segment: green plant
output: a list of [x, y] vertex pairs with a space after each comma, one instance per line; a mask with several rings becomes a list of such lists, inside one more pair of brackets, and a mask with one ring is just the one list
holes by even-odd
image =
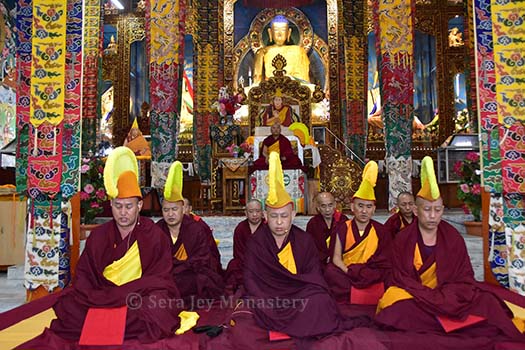
[[475, 152], [469, 152], [463, 161], [457, 161], [454, 166], [454, 170], [460, 179], [457, 189], [457, 196], [459, 200], [463, 201], [464, 205], [464, 209], [466, 213], [471, 213], [474, 217], [475, 221], [481, 221], [481, 182], [480, 159], [479, 154]]
[[81, 204], [81, 222], [85, 224], [93, 223], [95, 217], [103, 211], [103, 203], [107, 198], [103, 180], [104, 162], [102, 159], [97, 157], [98, 158], [83, 158], [81, 168], [81, 190], [80, 194]]

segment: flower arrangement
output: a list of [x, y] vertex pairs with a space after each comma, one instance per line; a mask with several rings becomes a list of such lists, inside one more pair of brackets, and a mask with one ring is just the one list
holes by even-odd
[[248, 158], [252, 152], [252, 145], [245, 141], [240, 145], [233, 144], [225, 148], [233, 157], [238, 157], [239, 154], [243, 154], [246, 158]]
[[236, 111], [240, 108], [243, 101], [243, 97], [241, 94], [229, 95], [227, 87], [221, 87], [219, 90], [219, 94], [218, 99], [211, 107], [216, 109], [221, 117], [221, 120], [224, 120], [224, 117], [228, 116], [232, 116], [232, 120]]
[[469, 152], [463, 161], [457, 161], [454, 166], [454, 172], [459, 176], [460, 180], [457, 190], [457, 195], [458, 199], [464, 202], [463, 208], [467, 214], [470, 213], [474, 216], [475, 221], [481, 221], [481, 182], [480, 159], [479, 154], [475, 152]]
[[229, 145], [231, 146], [226, 147], [226, 149], [233, 157], [237, 158], [238, 155], [241, 154], [242, 150], [241, 146], [235, 144]]
[[80, 194], [81, 204], [81, 219], [82, 223], [87, 224], [93, 223], [95, 217], [103, 211], [102, 203], [107, 200], [106, 192], [104, 186], [103, 174], [104, 168], [104, 161], [100, 158], [83, 158], [81, 168], [81, 190]]

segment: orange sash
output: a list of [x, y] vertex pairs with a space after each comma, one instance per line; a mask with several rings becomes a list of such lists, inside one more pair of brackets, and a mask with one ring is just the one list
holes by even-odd
[[181, 245], [177, 251], [174, 255], [174, 257], [180, 261], [184, 261], [188, 259], [187, 252], [186, 252], [184, 244], [181, 244]]
[[278, 257], [280, 264], [293, 274], [297, 274], [297, 270], [295, 261], [292, 249], [291, 244], [289, 241], [282, 250], [278, 253]]
[[355, 242], [355, 240], [352, 228], [351, 221], [347, 225], [347, 233], [345, 243], [345, 251], [342, 256], [343, 260], [346, 266], [359, 263], [366, 263], [370, 258], [376, 251], [378, 246], [379, 240], [377, 234], [373, 225], [372, 225], [367, 237], [364, 238], [357, 246], [350, 250], [348, 250]]
[[272, 152], [277, 152], [279, 154], [280, 152], [279, 141], [277, 141], [268, 147], [268, 154], [270, 154]]
[[[399, 301], [410, 299], [414, 298], [410, 293], [403, 289], [396, 286], [393, 286], [388, 288], [383, 297], [379, 300], [376, 312], [377, 313]], [[436, 288], [438, 283], [436, 271], [437, 265], [435, 261], [433, 264], [422, 273], [420, 275], [421, 280], [422, 284], [432, 289]], [[417, 271], [424, 265], [423, 264], [421, 253], [418, 244], [416, 243], [414, 254], [413, 264]]]

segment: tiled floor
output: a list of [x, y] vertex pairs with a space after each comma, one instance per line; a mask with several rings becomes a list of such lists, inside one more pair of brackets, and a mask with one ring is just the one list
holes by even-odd
[[[245, 217], [223, 216], [202, 216], [214, 231], [214, 236], [220, 241], [219, 245], [223, 266], [226, 267], [227, 263], [232, 257], [232, 249], [233, 241], [232, 236], [234, 227]], [[464, 236], [474, 269], [476, 280], [483, 280], [482, 241], [480, 237], [469, 236], [465, 235], [465, 230], [462, 222], [466, 220], [465, 215], [459, 211], [445, 212], [444, 219], [453, 224]], [[23, 281], [19, 279], [8, 279], [6, 272], [0, 272], [0, 312], [9, 310], [21, 304], [25, 301], [25, 290], [23, 286]], [[295, 224], [304, 229], [310, 217], [308, 216], [298, 216], [295, 220]], [[388, 216], [386, 212], [377, 212], [375, 218], [377, 221], [384, 222]]]

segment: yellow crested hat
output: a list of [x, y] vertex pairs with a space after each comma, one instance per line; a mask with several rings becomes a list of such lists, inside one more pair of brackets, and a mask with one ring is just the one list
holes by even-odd
[[164, 200], [171, 202], [183, 201], [184, 199], [182, 195], [183, 181], [183, 169], [181, 161], [175, 161], [170, 167], [166, 181], [164, 189]]
[[358, 190], [354, 194], [353, 198], [357, 198], [365, 200], [375, 201], [376, 200], [374, 188], [376, 184], [377, 180], [378, 172], [378, 164], [374, 161], [369, 161], [366, 165], [363, 171], [362, 180]]
[[267, 207], [276, 209], [281, 208], [288, 204], [293, 202], [290, 196], [287, 192], [284, 185], [284, 180], [282, 167], [279, 154], [276, 152], [271, 152], [269, 156], [269, 178], [268, 183], [269, 189], [267, 198], [265, 202]]
[[305, 144], [309, 143], [310, 139], [309, 130], [307, 126], [303, 123], [297, 122], [295, 122], [291, 124], [290, 123], [289, 130], [293, 131], [294, 135], [298, 137], [302, 146], [306, 145]]
[[140, 187], [138, 183], [138, 165], [136, 157], [132, 150], [127, 147], [122, 146], [114, 149], [109, 155], [106, 161], [103, 174], [104, 180], [104, 185], [109, 198], [111, 199], [118, 198], [126, 198], [137, 197], [142, 198]]
[[440, 192], [435, 173], [434, 167], [434, 163], [432, 158], [428, 156], [425, 156], [422, 161], [420, 174], [421, 182], [421, 188], [417, 195], [417, 196], [430, 201], [434, 201], [440, 198]]
[[281, 97], [283, 96], [282, 91], [280, 88], [277, 88], [275, 93], [274, 96], [275, 97]]

